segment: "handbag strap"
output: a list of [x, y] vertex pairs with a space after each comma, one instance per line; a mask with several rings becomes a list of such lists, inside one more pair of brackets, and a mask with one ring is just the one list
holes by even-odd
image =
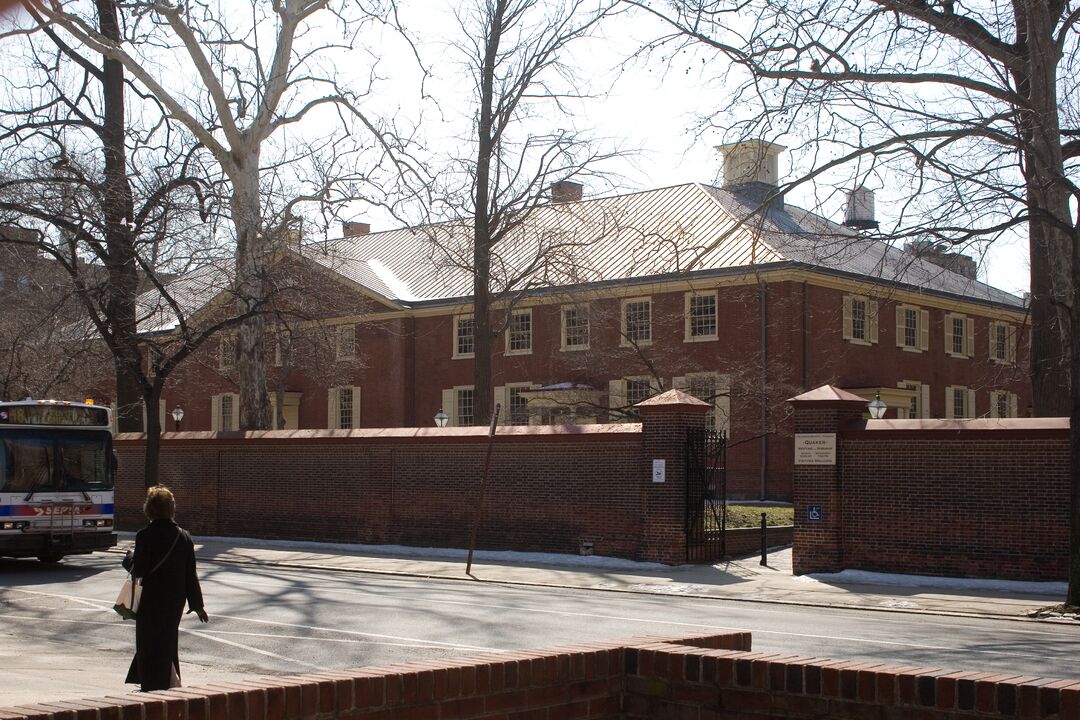
[[146, 577], [158, 570], [172, 552], [176, 545], [182, 532], [179, 526], [177, 532], [172, 544], [167, 552], [147, 574]]

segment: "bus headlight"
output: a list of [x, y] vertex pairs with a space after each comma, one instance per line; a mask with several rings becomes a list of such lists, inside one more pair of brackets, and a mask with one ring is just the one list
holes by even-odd
[[83, 527], [112, 527], [112, 519], [83, 519]]
[[0, 529], [5, 530], [20, 530], [29, 526], [29, 522], [25, 521], [5, 521], [0, 524]]

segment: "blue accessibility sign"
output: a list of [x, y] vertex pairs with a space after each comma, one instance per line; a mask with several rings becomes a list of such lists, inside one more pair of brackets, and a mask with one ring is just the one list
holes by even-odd
[[822, 510], [820, 505], [809, 505], [807, 509], [808, 513], [808, 520], [812, 522], [818, 522], [822, 520], [823, 516]]

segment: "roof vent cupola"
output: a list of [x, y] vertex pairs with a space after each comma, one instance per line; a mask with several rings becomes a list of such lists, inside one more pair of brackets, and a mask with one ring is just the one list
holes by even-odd
[[717, 146], [716, 150], [723, 154], [724, 172], [724, 189], [734, 190], [749, 185], [765, 185], [774, 190], [778, 185], [778, 157], [786, 148], [780, 145], [761, 140], [748, 140], [740, 142]]

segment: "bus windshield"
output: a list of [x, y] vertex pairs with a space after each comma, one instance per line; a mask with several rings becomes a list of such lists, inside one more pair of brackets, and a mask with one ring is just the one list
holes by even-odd
[[38, 493], [57, 492], [85, 492], [110, 490], [113, 486], [111, 467], [111, 436], [106, 432], [70, 430], [56, 431], [25, 429], [13, 429], [0, 434], [0, 492]]

